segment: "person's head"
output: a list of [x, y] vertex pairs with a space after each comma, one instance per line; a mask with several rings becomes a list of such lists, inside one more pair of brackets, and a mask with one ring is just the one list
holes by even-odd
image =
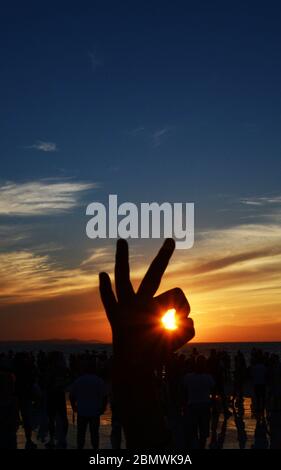
[[15, 387], [15, 380], [14, 375], [8, 372], [2, 371], [0, 373], [0, 397], [3, 398], [11, 397], [14, 393]]
[[264, 364], [265, 360], [265, 358], [263, 352], [261, 350], [257, 350], [255, 357], [255, 363], [258, 364]]
[[52, 351], [48, 353], [48, 361], [50, 366], [57, 367], [64, 367], [65, 365], [65, 361], [64, 354], [60, 351]]
[[95, 374], [96, 372], [96, 364], [95, 360], [84, 360], [81, 365], [82, 373], [83, 374]]
[[195, 366], [195, 371], [200, 374], [201, 373], [205, 373], [207, 368], [207, 361], [205, 357], [203, 355], [199, 355], [197, 358]]

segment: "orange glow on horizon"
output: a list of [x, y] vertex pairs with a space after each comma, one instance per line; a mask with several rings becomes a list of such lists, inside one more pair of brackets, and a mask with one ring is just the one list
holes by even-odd
[[[190, 317], [193, 319], [196, 333], [192, 342], [240, 342], [281, 341], [281, 335], [281, 298], [280, 265], [281, 261], [280, 240], [280, 225], [242, 225], [229, 229], [208, 231], [208, 239], [199, 239], [193, 250], [176, 250], [173, 258], [161, 285], [161, 292], [179, 286], [185, 294], [191, 307]], [[72, 338], [83, 341], [94, 340], [101, 342], [112, 342], [111, 330], [99, 295], [97, 272], [105, 269], [112, 273], [114, 262], [114, 246], [98, 249], [79, 264], [71, 268], [52, 263], [52, 257], [38, 254], [31, 251], [13, 251], [1, 254], [0, 340], [30, 340], [65, 339]], [[177, 314], [166, 312], [165, 308], [156, 319], [159, 328], [171, 333], [180, 326]], [[147, 267], [146, 259], [137, 258], [131, 260], [131, 276], [133, 287], [137, 290]]]

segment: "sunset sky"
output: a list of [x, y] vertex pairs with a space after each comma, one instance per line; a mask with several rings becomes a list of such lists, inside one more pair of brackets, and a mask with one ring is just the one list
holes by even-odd
[[[105, 269], [113, 276], [115, 240], [91, 240], [86, 237], [86, 206], [93, 201], [107, 203], [109, 194], [117, 194], [119, 202], [195, 202], [195, 246], [190, 250], [176, 250], [159, 291], [181, 286], [189, 300], [196, 330], [195, 341], [281, 341], [281, 7], [280, 2], [242, 1], [137, 1], [23, 2], [18, 0], [1, 5], [0, 26], [1, 72], [0, 77], [0, 150], [1, 162], [0, 185], [0, 340], [65, 338], [110, 341], [110, 330], [98, 295], [98, 272]], [[163, 240], [137, 240], [130, 241], [131, 275], [136, 287]]]

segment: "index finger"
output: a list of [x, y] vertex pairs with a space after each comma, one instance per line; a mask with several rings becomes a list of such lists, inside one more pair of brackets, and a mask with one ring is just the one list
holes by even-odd
[[147, 299], [153, 296], [156, 292], [160, 284], [163, 275], [166, 269], [170, 259], [174, 251], [175, 247], [175, 241], [171, 238], [167, 238], [164, 243], [148, 269], [142, 281], [138, 290], [137, 295]]
[[130, 279], [129, 260], [128, 245], [127, 241], [123, 239], [119, 239], [117, 242], [116, 252], [115, 271], [115, 282], [116, 292], [118, 300], [124, 302], [129, 300], [134, 294], [134, 291]]

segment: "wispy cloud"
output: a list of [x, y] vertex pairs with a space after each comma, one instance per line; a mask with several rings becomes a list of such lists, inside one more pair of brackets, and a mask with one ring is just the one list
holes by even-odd
[[114, 261], [114, 248], [112, 245], [109, 247], [103, 247], [97, 248], [89, 253], [88, 257], [82, 261], [81, 266], [84, 269], [91, 269], [95, 268], [97, 272], [98, 271], [108, 271], [106, 270], [112, 271]]
[[24, 147], [27, 149], [34, 149], [45, 152], [54, 152], [58, 151], [57, 144], [53, 142], [37, 140], [34, 144]]
[[[197, 340], [242, 340], [237, 331], [242, 329], [245, 340], [249, 339], [249, 333], [254, 342], [256, 329], [263, 326], [268, 333], [263, 339], [275, 338], [275, 323], [280, 334], [280, 324], [277, 320], [280, 315], [281, 282], [280, 277], [281, 249], [281, 235], [280, 224], [263, 224], [239, 225], [223, 229], [214, 229], [199, 233], [195, 248], [184, 253], [180, 250], [176, 251], [164, 277], [161, 287], [163, 290], [179, 286], [185, 291], [190, 303], [197, 330]], [[49, 333], [49, 319], [54, 317], [54, 331], [57, 332], [57, 319], [68, 318], [69, 331], [81, 331], [81, 335], [89, 336], [94, 320], [95, 332], [98, 323], [102, 339], [107, 324], [98, 295], [98, 271], [107, 270], [113, 278], [115, 242], [105, 246], [101, 246], [86, 253], [83, 261], [71, 267], [65, 267], [62, 261], [55, 261], [55, 253], [43, 253], [33, 250], [16, 250], [0, 254], [0, 309], [6, 320], [1, 320], [4, 327], [6, 322], [11, 331], [10, 337], [17, 327], [12, 327], [8, 316], [22, 308], [21, 320], [23, 329], [27, 314], [31, 311], [29, 319], [35, 323], [44, 335], [43, 323]], [[133, 248], [130, 256], [131, 272], [134, 287], [137, 287], [147, 267], [145, 256], [139, 246], [135, 254]], [[235, 334], [226, 333], [225, 325], [232, 325]], [[65, 324], [60, 334], [65, 335]], [[34, 301], [42, 303], [34, 305]], [[82, 331], [81, 320], [84, 326]], [[268, 325], [272, 325], [270, 331]]]
[[167, 128], [162, 128], [156, 131], [152, 134], [153, 144], [154, 147], [158, 147], [162, 143], [163, 139], [167, 134], [169, 130], [169, 128], [165, 127]]
[[26, 250], [28, 251], [13, 251], [0, 254], [0, 282], [1, 290], [0, 303], [14, 303], [60, 295], [66, 292], [89, 289], [98, 283], [97, 276], [93, 276], [91, 272], [84, 271], [78, 267], [71, 269], [67, 269], [54, 262], [49, 255], [42, 255]]
[[223, 288], [227, 289], [240, 288], [244, 290], [251, 287], [261, 280], [268, 285], [277, 277], [280, 285], [280, 276], [278, 268], [281, 261], [281, 224], [265, 224], [239, 225], [223, 229], [215, 229], [199, 233], [194, 248], [185, 254], [176, 252], [174, 257], [175, 259], [171, 266], [169, 271], [172, 277], [177, 276], [188, 278], [188, 287], [197, 292], [210, 291]]
[[159, 129], [153, 130], [143, 126], [139, 126], [137, 127], [132, 129], [128, 131], [126, 131], [126, 134], [133, 138], [144, 137], [149, 144], [150, 146], [152, 142], [153, 147], [158, 147], [162, 144], [164, 139], [166, 138], [168, 134], [171, 129], [170, 127], [164, 127]]
[[240, 200], [241, 203], [245, 205], [259, 206], [274, 205], [281, 204], [281, 197], [279, 194], [278, 196], [274, 196], [258, 197], [244, 198]]
[[16, 250], [12, 250], [0, 253], [0, 304], [12, 304], [50, 298], [55, 296], [70, 295], [76, 292], [92, 291], [93, 288], [98, 287], [98, 273], [103, 270], [107, 270], [111, 273], [114, 268], [114, 255], [115, 247], [111, 246], [99, 248], [91, 251], [82, 262], [72, 267], [65, 267], [61, 262], [57, 260], [55, 254], [60, 249], [49, 245], [49, 247], [41, 247], [41, 251], [36, 249]]
[[0, 215], [11, 216], [37, 216], [48, 215], [68, 211], [79, 205], [82, 192], [98, 187], [97, 183], [62, 181], [38, 180], [40, 181], [34, 181], [22, 183], [7, 182], [7, 183], [0, 185]]
[[[191, 304], [191, 314], [195, 321], [197, 332], [196, 341], [226, 340], [274, 339], [280, 336], [281, 282], [280, 274], [281, 256], [281, 224], [274, 216], [266, 220], [197, 232], [195, 247], [191, 250], [176, 250], [161, 284], [161, 291], [178, 286], [184, 290]], [[88, 338], [92, 327], [96, 336], [97, 324], [100, 329], [100, 339], [104, 337], [107, 325], [99, 297], [98, 288], [98, 272], [105, 270], [110, 273], [113, 281], [115, 241], [94, 246], [84, 254], [83, 260], [71, 265], [65, 265], [64, 258], [46, 247], [18, 249], [16, 244], [4, 246], [5, 253], [0, 254], [0, 331], [10, 331], [9, 336], [22, 334], [19, 329], [18, 322], [13, 323], [10, 318], [19, 318], [22, 331], [26, 328], [25, 336], [31, 333], [26, 327], [27, 317], [34, 326], [33, 331], [40, 331], [40, 335], [50, 335], [50, 318], [52, 318], [54, 335], [58, 332], [58, 317], [63, 325], [60, 331], [60, 336], [66, 336], [68, 331]], [[136, 248], [135, 243], [131, 243], [130, 263], [133, 286], [137, 287], [147, 267], [149, 256], [139, 240]], [[58, 207], [62, 204], [79, 204], [80, 190], [89, 189], [86, 183], [80, 182], [73, 193], [73, 186], [59, 190], [52, 187], [46, 192], [49, 199], [49, 192], [58, 194]], [[24, 201], [24, 190], [13, 193], [13, 185], [6, 183], [6, 204], [9, 200], [16, 212], [18, 203]], [[39, 193], [45, 190], [41, 184], [50, 185], [49, 181], [37, 182], [35, 207], [33, 198], [30, 204], [36, 212], [41, 210]], [[72, 185], [70, 181], [54, 181], [51, 183]], [[34, 195], [34, 181], [31, 185], [31, 195]], [[264, 330], [264, 335], [258, 336], [259, 328]], [[21, 211], [26, 211], [26, 207], [20, 207]], [[273, 201], [274, 208], [279, 209]]]
[[142, 126], [138, 126], [140, 127], [137, 127], [129, 131], [128, 130], [128, 134], [134, 137], [139, 135], [143, 133], [144, 133], [145, 129], [146, 128]]
[[237, 253], [213, 259], [205, 263], [200, 263], [193, 269], [193, 273], [198, 274], [209, 273], [213, 271], [217, 271], [232, 267], [236, 265], [240, 265], [240, 268], [247, 263], [253, 261], [257, 263], [262, 258], [264, 264], [268, 258], [281, 255], [281, 247], [269, 246], [269, 247], [258, 249], [251, 251], [244, 251]]
[[[106, 271], [110, 273], [114, 272], [115, 252], [115, 245], [114, 243], [107, 246], [96, 248], [93, 250], [89, 250], [84, 260], [81, 262], [80, 267], [84, 270], [90, 270], [91, 272], [95, 272]], [[135, 247], [131, 247], [130, 254], [130, 261], [132, 269], [130, 274], [132, 279], [137, 280], [141, 277], [144, 272], [145, 267], [143, 257], [140, 253], [136, 253]]]
[[0, 241], [1, 239], [0, 246], [1, 250], [4, 249], [10, 248], [14, 246], [17, 246], [28, 239], [29, 235], [27, 227], [22, 224], [21, 223], [19, 228], [16, 224], [12, 225], [7, 225], [1, 224], [0, 227]]

